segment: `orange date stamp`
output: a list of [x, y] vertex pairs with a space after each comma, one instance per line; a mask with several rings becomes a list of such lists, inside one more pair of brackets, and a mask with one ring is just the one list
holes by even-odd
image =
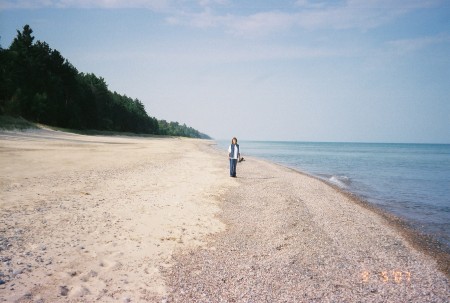
[[398, 284], [405, 283], [409, 283], [411, 280], [411, 272], [407, 271], [401, 271], [394, 270], [390, 271], [383, 271], [376, 273], [371, 273], [368, 271], [363, 271], [361, 275], [362, 279], [363, 282], [366, 283], [376, 280], [386, 283], [391, 282]]

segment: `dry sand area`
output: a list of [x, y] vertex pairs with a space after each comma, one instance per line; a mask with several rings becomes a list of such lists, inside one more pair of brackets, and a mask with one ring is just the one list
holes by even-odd
[[321, 181], [277, 165], [251, 158], [238, 165], [238, 178], [229, 178], [226, 154], [211, 147], [211, 142], [193, 139], [85, 136], [45, 130], [22, 132], [0, 132], [0, 302], [429, 302], [450, 302], [450, 286], [446, 275], [439, 271], [437, 262], [414, 247], [382, 217], [354, 202], [351, 198]]
[[0, 132], [0, 279], [5, 283], [0, 286], [0, 301], [53, 302], [72, 301], [126, 302], [153, 301], [156, 296], [162, 297], [167, 293], [159, 268], [172, 265], [171, 254], [177, 249], [205, 244], [204, 236], [224, 229], [224, 225], [215, 216], [218, 210], [218, 196], [233, 182], [223, 174], [228, 163], [216, 155], [204, 151], [208, 145], [198, 140], [167, 138], [112, 137], [84, 136], [44, 130], [21, 133]]

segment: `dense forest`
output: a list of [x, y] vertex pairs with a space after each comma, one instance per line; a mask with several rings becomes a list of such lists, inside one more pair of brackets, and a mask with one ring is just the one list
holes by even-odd
[[141, 101], [110, 91], [104, 79], [91, 73], [81, 73], [56, 50], [50, 48], [48, 44], [40, 41], [34, 42], [33, 32], [29, 25], [24, 25], [22, 32], [17, 31], [17, 35], [8, 49], [3, 49], [0, 45], [0, 115], [22, 117], [30, 121], [65, 128], [81, 130], [101, 130], [204, 138], [210, 137], [190, 127], [175, 122], [159, 121], [155, 118], [148, 115]]

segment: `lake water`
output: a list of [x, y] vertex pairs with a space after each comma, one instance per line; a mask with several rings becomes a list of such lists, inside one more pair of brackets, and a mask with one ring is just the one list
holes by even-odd
[[[357, 195], [367, 201], [410, 222], [414, 228], [431, 235], [450, 248], [450, 145], [428, 144], [390, 144], [368, 143], [321, 143], [299, 142], [239, 141], [243, 158], [247, 155], [265, 159], [287, 166], [320, 178], [341, 188]], [[219, 148], [226, 150], [229, 145], [229, 141], [216, 141]]]

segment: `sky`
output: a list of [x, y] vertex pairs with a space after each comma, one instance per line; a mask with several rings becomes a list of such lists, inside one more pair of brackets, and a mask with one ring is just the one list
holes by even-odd
[[427, 143], [450, 143], [450, 0], [291, 0], [135, 0], [0, 0], [0, 46], [8, 48], [17, 33], [26, 23], [31, 26], [36, 40], [44, 41], [59, 52], [81, 72], [94, 74], [104, 78], [110, 90], [142, 101], [149, 115], [158, 118], [187, 124], [217, 139], [229, 139], [234, 136], [243, 140]]

